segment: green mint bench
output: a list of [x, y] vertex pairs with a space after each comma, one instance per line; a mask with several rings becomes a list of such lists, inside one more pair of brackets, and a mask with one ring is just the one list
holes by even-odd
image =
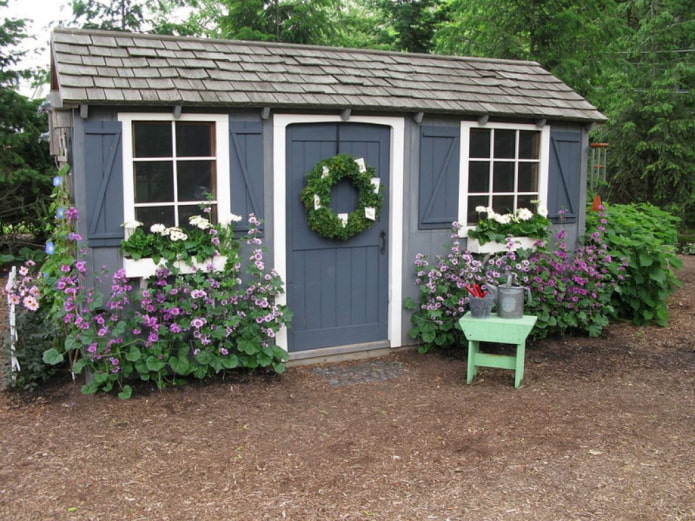
[[[515, 388], [519, 387], [524, 376], [525, 346], [526, 339], [536, 322], [537, 317], [532, 315], [525, 315], [520, 318], [511, 319], [498, 317], [496, 313], [492, 313], [489, 318], [473, 318], [469, 310], [458, 322], [468, 341], [467, 378], [467, 384], [471, 384], [473, 379], [477, 374], [477, 367], [488, 367], [515, 370]], [[480, 352], [479, 347], [479, 342], [492, 342], [516, 345], [516, 355], [499, 355]]]

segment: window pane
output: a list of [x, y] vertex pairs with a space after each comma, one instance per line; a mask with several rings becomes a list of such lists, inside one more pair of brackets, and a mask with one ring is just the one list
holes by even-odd
[[537, 210], [538, 203], [537, 205], [538, 196], [536, 193], [531, 195], [522, 195], [518, 196], [517, 203], [517, 208], [526, 208], [530, 210], [535, 213]]
[[134, 162], [135, 189], [135, 203], [160, 202], [169, 202], [174, 200], [173, 179], [173, 174], [172, 163], [169, 161], [153, 161], [149, 162]]
[[492, 206], [495, 212], [501, 214], [510, 213], [514, 211], [514, 195], [506, 195], [504, 196], [493, 196]]
[[470, 150], [469, 154], [471, 158], [490, 158], [490, 130], [484, 129], [470, 129]]
[[538, 190], [538, 171], [539, 167], [538, 163], [519, 163], [518, 167], [519, 171], [518, 188], [518, 192], [533, 192]]
[[178, 201], [203, 201], [207, 199], [206, 194], [210, 193], [214, 195], [213, 185], [214, 181], [213, 161], [177, 161]]
[[473, 225], [477, 224], [478, 220], [478, 215], [474, 208], [481, 206], [487, 207], [489, 203], [488, 196], [472, 196], [468, 198], [467, 221], [467, 225]]
[[214, 123], [206, 122], [180, 122], [176, 124], [176, 137], [177, 157], [209, 157], [215, 155], [214, 148]]
[[514, 192], [514, 173], [515, 163], [511, 162], [494, 162], [493, 183], [493, 192]]
[[133, 155], [137, 158], [164, 157], [172, 157], [172, 147], [171, 124], [168, 122], [133, 122]]
[[470, 161], [469, 166], [468, 191], [472, 193], [487, 192], [490, 190], [490, 172], [489, 174], [490, 164], [488, 161]]
[[494, 158], [515, 158], [515, 152], [516, 130], [495, 130], [494, 145]]
[[147, 232], [151, 225], [159, 223], [163, 224], [168, 227], [175, 225], [174, 208], [173, 206], [163, 206], [159, 207], [140, 207], [135, 210], [136, 219], [144, 223], [144, 228]]
[[183, 228], [190, 227], [189, 218], [195, 215], [201, 216], [215, 223], [217, 219], [216, 205], [210, 204], [212, 211], [210, 214], [206, 214], [201, 208], [201, 204], [192, 204], [190, 205], [180, 205], [178, 209], [179, 215], [179, 226]]
[[524, 159], [539, 159], [539, 154], [540, 132], [534, 131], [520, 131], [519, 140], [519, 158]]

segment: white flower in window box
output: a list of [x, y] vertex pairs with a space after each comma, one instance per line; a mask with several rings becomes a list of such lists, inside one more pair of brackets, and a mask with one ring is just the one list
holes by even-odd
[[160, 223], [151, 225], [148, 232], [141, 225], [125, 228], [133, 231], [121, 242], [121, 249], [124, 255], [123, 266], [128, 277], [139, 277], [146, 278], [154, 274], [158, 268], [165, 266], [183, 273], [190, 273], [200, 270], [213, 270], [218, 271], [224, 269], [227, 258], [219, 253], [233, 234], [232, 223], [242, 219], [234, 214], [225, 215], [219, 224], [213, 224], [206, 218], [199, 215], [192, 216], [189, 220], [190, 227], [184, 229], [177, 227], [168, 227]]
[[547, 217], [539, 213], [534, 213], [526, 208], [519, 208], [514, 213], [499, 214], [489, 207], [480, 206], [475, 208], [478, 215], [478, 222], [475, 228], [471, 228], [467, 232], [468, 239], [467, 250], [476, 253], [494, 253], [502, 251], [533, 248], [537, 240], [543, 240], [547, 238], [551, 224]]

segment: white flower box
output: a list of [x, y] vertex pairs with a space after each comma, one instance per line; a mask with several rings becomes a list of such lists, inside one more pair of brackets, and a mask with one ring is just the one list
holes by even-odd
[[[123, 267], [128, 278], [147, 278], [155, 274], [157, 269], [166, 264], [166, 260], [162, 259], [156, 265], [152, 258], [144, 258], [137, 260], [127, 258], [123, 258]], [[216, 256], [212, 260], [208, 259], [204, 262], [195, 262], [190, 265], [183, 261], [177, 261], [173, 264], [179, 269], [181, 274], [190, 274], [197, 270], [206, 270], [208, 265], [212, 263], [214, 271], [223, 271], [227, 258], [226, 256]]]
[[[507, 242], [501, 243], [494, 241], [489, 241], [483, 244], [479, 243], [478, 239], [474, 238], [467, 238], [467, 250], [473, 253], [495, 253], [508, 251]], [[514, 251], [520, 249], [534, 249], [537, 239], [529, 237], [512, 237], [513, 244], [510, 250]]]

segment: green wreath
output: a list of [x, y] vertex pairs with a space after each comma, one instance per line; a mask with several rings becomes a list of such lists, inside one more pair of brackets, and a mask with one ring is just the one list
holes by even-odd
[[[363, 160], [358, 160], [347, 154], [341, 154], [317, 163], [306, 175], [306, 186], [301, 193], [301, 200], [307, 210], [308, 227], [320, 235], [329, 239], [346, 240], [370, 228], [378, 219], [383, 201], [381, 184], [372, 179], [378, 179], [374, 168], [365, 164]], [[359, 192], [357, 207], [343, 219], [330, 208], [332, 187], [342, 179], [348, 179]]]

